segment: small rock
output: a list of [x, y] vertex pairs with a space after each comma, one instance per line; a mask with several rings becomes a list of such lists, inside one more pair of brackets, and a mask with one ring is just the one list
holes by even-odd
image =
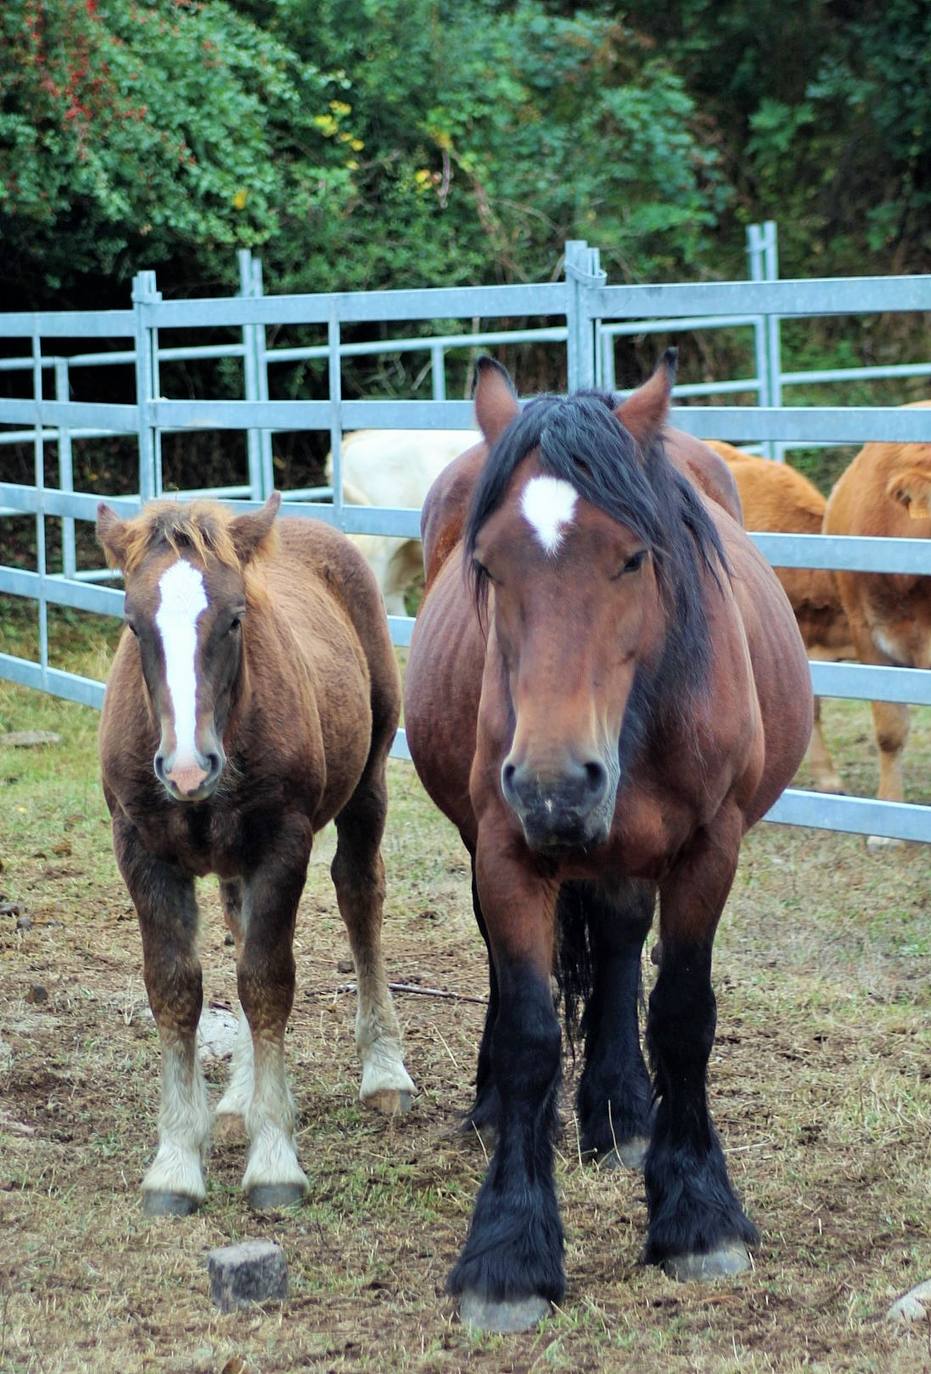
[[0, 735], [0, 746], [19, 747], [33, 747], [58, 744], [61, 742], [61, 736], [53, 732], [31, 731], [20, 731]]
[[17, 917], [16, 928], [19, 931], [27, 931], [32, 928], [34, 923], [28, 913], [24, 913]]
[[228, 931], [227, 931], [224, 938], [224, 946], [229, 947], [234, 946], [235, 942], [233, 935]]
[[340, 973], [345, 974], [354, 972], [354, 965], [352, 959], [339, 959], [337, 963], [337, 971]]
[[287, 1264], [282, 1248], [271, 1241], [248, 1241], [236, 1245], [214, 1249], [208, 1253], [208, 1268], [213, 1302], [225, 1313], [250, 1303], [286, 1299], [288, 1289], [288, 1275]]
[[917, 1285], [891, 1305], [886, 1314], [888, 1320], [903, 1323], [928, 1320], [931, 1315], [931, 1280], [927, 1280]]
[[198, 1027], [198, 1051], [202, 1060], [213, 1059], [226, 1059], [231, 1058], [238, 1030], [238, 1016], [222, 1008], [204, 1007]]
[[25, 1001], [30, 1004], [37, 1005], [47, 1003], [49, 995], [47, 990], [42, 984], [33, 984], [25, 994]]
[[0, 916], [6, 916], [10, 915], [17, 916], [21, 915], [21, 907], [19, 903], [11, 901], [4, 901], [0, 903]]

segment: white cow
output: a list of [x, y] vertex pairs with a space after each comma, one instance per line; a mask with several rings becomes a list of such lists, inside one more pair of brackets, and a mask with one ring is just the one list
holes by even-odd
[[[362, 430], [345, 435], [342, 444], [342, 479], [344, 500], [353, 504], [420, 509], [432, 483], [449, 462], [482, 438], [476, 430]], [[352, 535], [353, 540], [368, 561], [378, 581], [388, 614], [405, 615], [404, 593], [422, 570], [421, 541], [377, 535]], [[332, 482], [332, 464], [328, 455], [326, 476]]]

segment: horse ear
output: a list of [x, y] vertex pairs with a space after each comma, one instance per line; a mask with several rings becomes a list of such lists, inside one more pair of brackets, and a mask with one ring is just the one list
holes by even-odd
[[259, 511], [236, 517], [231, 523], [230, 531], [234, 546], [243, 567], [271, 544], [273, 537], [273, 527], [281, 501], [281, 493], [273, 492]]
[[103, 549], [109, 566], [120, 570], [124, 570], [128, 542], [126, 524], [109, 506], [102, 502], [97, 506], [96, 537]]
[[482, 355], [476, 362], [473, 384], [476, 417], [483, 436], [489, 445], [493, 445], [521, 411], [511, 377], [505, 368], [490, 356]]
[[904, 507], [911, 518], [917, 520], [931, 518], [931, 473], [918, 468], [913, 468], [897, 473], [890, 479], [886, 487], [886, 495]]
[[675, 381], [677, 366], [677, 348], [669, 348], [665, 352], [658, 366], [646, 383], [637, 390], [614, 411], [622, 424], [645, 450], [662, 428], [667, 419], [671, 394]]

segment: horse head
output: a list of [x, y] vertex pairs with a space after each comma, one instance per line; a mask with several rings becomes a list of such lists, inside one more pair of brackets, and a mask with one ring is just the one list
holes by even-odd
[[124, 522], [103, 502], [98, 506], [97, 535], [111, 566], [119, 568], [125, 577], [125, 623], [136, 640], [139, 666], [160, 738], [153, 764], [156, 775], [173, 801], [202, 802], [215, 792], [227, 761], [222, 740], [243, 668], [243, 623], [247, 610], [247, 568], [258, 553], [269, 545], [281, 496], [273, 494], [259, 512], [235, 516], [217, 503], [161, 501], [149, 504], [138, 516]]
[[652, 378], [623, 404], [595, 391], [536, 398], [522, 412], [506, 372], [490, 359], [480, 360], [475, 396], [476, 414], [491, 452], [476, 489], [465, 541], [479, 605], [489, 619], [489, 647], [482, 701], [509, 740], [500, 763], [500, 789], [532, 850], [595, 846], [609, 837], [623, 771], [665, 698], [689, 691], [687, 675], [704, 673], [705, 646], [700, 567], [721, 553], [717, 534], [693, 488], [666, 459], [661, 442], [674, 375], [674, 352], [670, 351]]

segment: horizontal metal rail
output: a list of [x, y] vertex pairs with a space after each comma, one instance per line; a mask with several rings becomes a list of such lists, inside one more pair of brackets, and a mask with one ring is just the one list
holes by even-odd
[[627, 318], [749, 314], [778, 316], [786, 318], [931, 311], [931, 274], [906, 276], [718, 282], [599, 286], [584, 293], [582, 307], [589, 319], [602, 320]]

